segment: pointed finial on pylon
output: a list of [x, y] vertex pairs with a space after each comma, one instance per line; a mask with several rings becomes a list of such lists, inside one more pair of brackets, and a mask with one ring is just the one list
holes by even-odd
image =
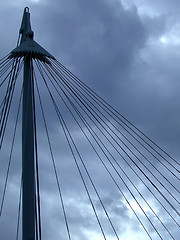
[[29, 9], [28, 7], [25, 7], [23, 16], [20, 30], [21, 38], [21, 43], [26, 40], [27, 36], [28, 37], [32, 39], [33, 39], [34, 34], [31, 28], [30, 18], [30, 14]]
[[20, 29], [21, 38], [20, 45], [12, 51], [10, 57], [15, 58], [17, 58], [25, 56], [28, 54], [31, 54], [31, 57], [35, 59], [38, 59], [44, 62], [49, 63], [49, 62], [48, 58], [55, 59], [52, 55], [43, 48], [35, 41], [33, 39], [34, 34], [31, 28], [30, 18], [30, 14], [29, 9], [27, 6], [24, 10], [23, 16]]

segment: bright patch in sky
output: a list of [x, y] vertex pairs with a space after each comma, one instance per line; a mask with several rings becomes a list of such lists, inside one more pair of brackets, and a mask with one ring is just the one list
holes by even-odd
[[165, 34], [161, 35], [161, 37], [159, 39], [160, 43], [168, 45], [180, 45], [180, 24], [178, 23], [177, 23], [171, 27]]
[[168, 34], [164, 36], [161, 36], [159, 39], [159, 40], [162, 44], [171, 45], [179, 45], [180, 43], [180, 37], [176, 35]]
[[[137, 203], [136, 201], [129, 201], [132, 207], [136, 213], [138, 213], [136, 212], [142, 213], [142, 211], [140, 207]], [[144, 208], [143, 209], [145, 212], [149, 210], [147, 207], [148, 206], [142, 206], [142, 204], [140, 205]], [[131, 209], [127, 204], [128, 209], [129, 208], [132, 215], [132, 217], [134, 213], [133, 213]]]
[[159, 41], [164, 44], [166, 44], [168, 41], [166, 37], [162, 36], [163, 37], [160, 37]]

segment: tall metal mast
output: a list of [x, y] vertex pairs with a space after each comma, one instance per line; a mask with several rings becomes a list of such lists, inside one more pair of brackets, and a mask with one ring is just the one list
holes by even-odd
[[35, 179], [34, 156], [34, 124], [33, 117], [34, 119], [32, 85], [33, 87], [33, 76], [32, 63], [33, 59], [37, 59], [44, 62], [49, 63], [48, 58], [55, 58], [33, 40], [33, 32], [31, 29], [29, 8], [25, 7], [20, 30], [21, 40], [20, 45], [11, 52], [11, 58], [24, 58], [24, 64], [23, 87], [23, 97], [22, 120], [22, 240], [35, 240]]
[[[22, 194], [23, 192], [22, 205], [23, 212], [22, 215], [22, 222], [23, 226], [22, 239], [25, 240], [35, 240], [35, 183], [34, 160], [34, 136], [33, 117], [32, 88], [32, 59], [31, 54], [29, 51], [25, 57], [24, 55], [24, 65], [23, 88], [23, 101], [22, 124]], [[21, 43], [23, 43], [28, 38], [33, 39], [33, 33], [31, 29], [30, 20], [30, 14], [27, 8], [25, 8], [20, 33], [22, 34]]]

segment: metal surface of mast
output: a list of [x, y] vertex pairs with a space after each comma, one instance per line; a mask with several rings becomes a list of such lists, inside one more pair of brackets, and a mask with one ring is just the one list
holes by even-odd
[[[34, 139], [33, 116], [32, 91], [32, 60], [31, 53], [28, 53], [27, 56], [24, 56], [24, 65], [23, 88], [23, 102], [22, 125], [22, 182], [23, 196], [22, 203], [23, 210], [22, 221], [23, 225], [22, 240], [31, 240], [35, 239], [35, 188], [34, 153]], [[30, 22], [30, 15], [26, 8], [24, 12], [20, 33], [22, 34], [21, 43], [26, 40], [26, 38], [33, 38], [33, 33], [31, 29]]]
[[20, 30], [21, 37], [21, 41], [19, 46], [12, 51], [10, 57], [15, 59], [24, 57], [24, 64], [23, 87], [23, 99], [22, 122], [22, 240], [34, 240], [35, 238], [35, 188], [35, 177], [34, 148], [34, 136], [35, 138], [34, 129], [34, 121], [33, 98], [33, 64], [32, 66], [33, 59], [37, 59], [46, 63], [49, 64], [48, 58], [54, 59], [54, 57], [50, 54], [36, 42], [33, 39], [33, 32], [31, 29], [29, 8], [25, 7]]

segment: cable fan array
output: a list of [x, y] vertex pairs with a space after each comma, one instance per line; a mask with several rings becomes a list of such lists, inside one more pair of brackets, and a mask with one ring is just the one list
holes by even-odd
[[[97, 183], [97, 176], [93, 176], [93, 167], [97, 165], [98, 171], [103, 171], [105, 179], [111, 183], [117, 193], [117, 195], [131, 211], [136, 219], [136, 224], [142, 228], [150, 239], [176, 239], [174, 235], [175, 230], [179, 230], [180, 224], [180, 208], [179, 193], [180, 195], [179, 183], [180, 163], [174, 159], [104, 100], [83, 82], [55, 59], [50, 59], [46, 62], [32, 56], [32, 75], [34, 119], [36, 172], [36, 239], [41, 239], [42, 237], [40, 204], [41, 200], [40, 188], [39, 153], [41, 150], [38, 146], [38, 125], [44, 129], [56, 180], [68, 239], [73, 239], [71, 232], [71, 223], [68, 217], [70, 214], [67, 209], [64, 195], [62, 189], [63, 183], [63, 176], [60, 176], [57, 169], [58, 161], [61, 161], [61, 156], [57, 157], [52, 143], [51, 130], [48, 123], [54, 121], [57, 128], [61, 127], [61, 133], [63, 133], [70, 153], [72, 161], [80, 179], [90, 205], [100, 233], [103, 239], [108, 239], [107, 231], [111, 232], [111, 238], [121, 239], [118, 226], [113, 220], [112, 214], [102, 196], [100, 187]], [[19, 119], [22, 97], [22, 85], [18, 78], [21, 69], [26, 56], [20, 54], [15, 58], [11, 58], [9, 54], [0, 61], [1, 92], [0, 119], [0, 145], [1, 151], [4, 147], [3, 142], [8, 135], [7, 125], [12, 106], [13, 100], [16, 101], [16, 118], [14, 122], [14, 128], [7, 167], [7, 173], [4, 182], [4, 186], [1, 203], [0, 216], [2, 217], [3, 207], [5, 203], [7, 188], [15, 141]], [[20, 191], [16, 239], [19, 239], [19, 229], [21, 205], [21, 189]], [[106, 219], [109, 231], [104, 228], [105, 225], [99, 212], [100, 207]], [[52, 110], [56, 118], [49, 116]], [[39, 118], [43, 121], [38, 123]]]

